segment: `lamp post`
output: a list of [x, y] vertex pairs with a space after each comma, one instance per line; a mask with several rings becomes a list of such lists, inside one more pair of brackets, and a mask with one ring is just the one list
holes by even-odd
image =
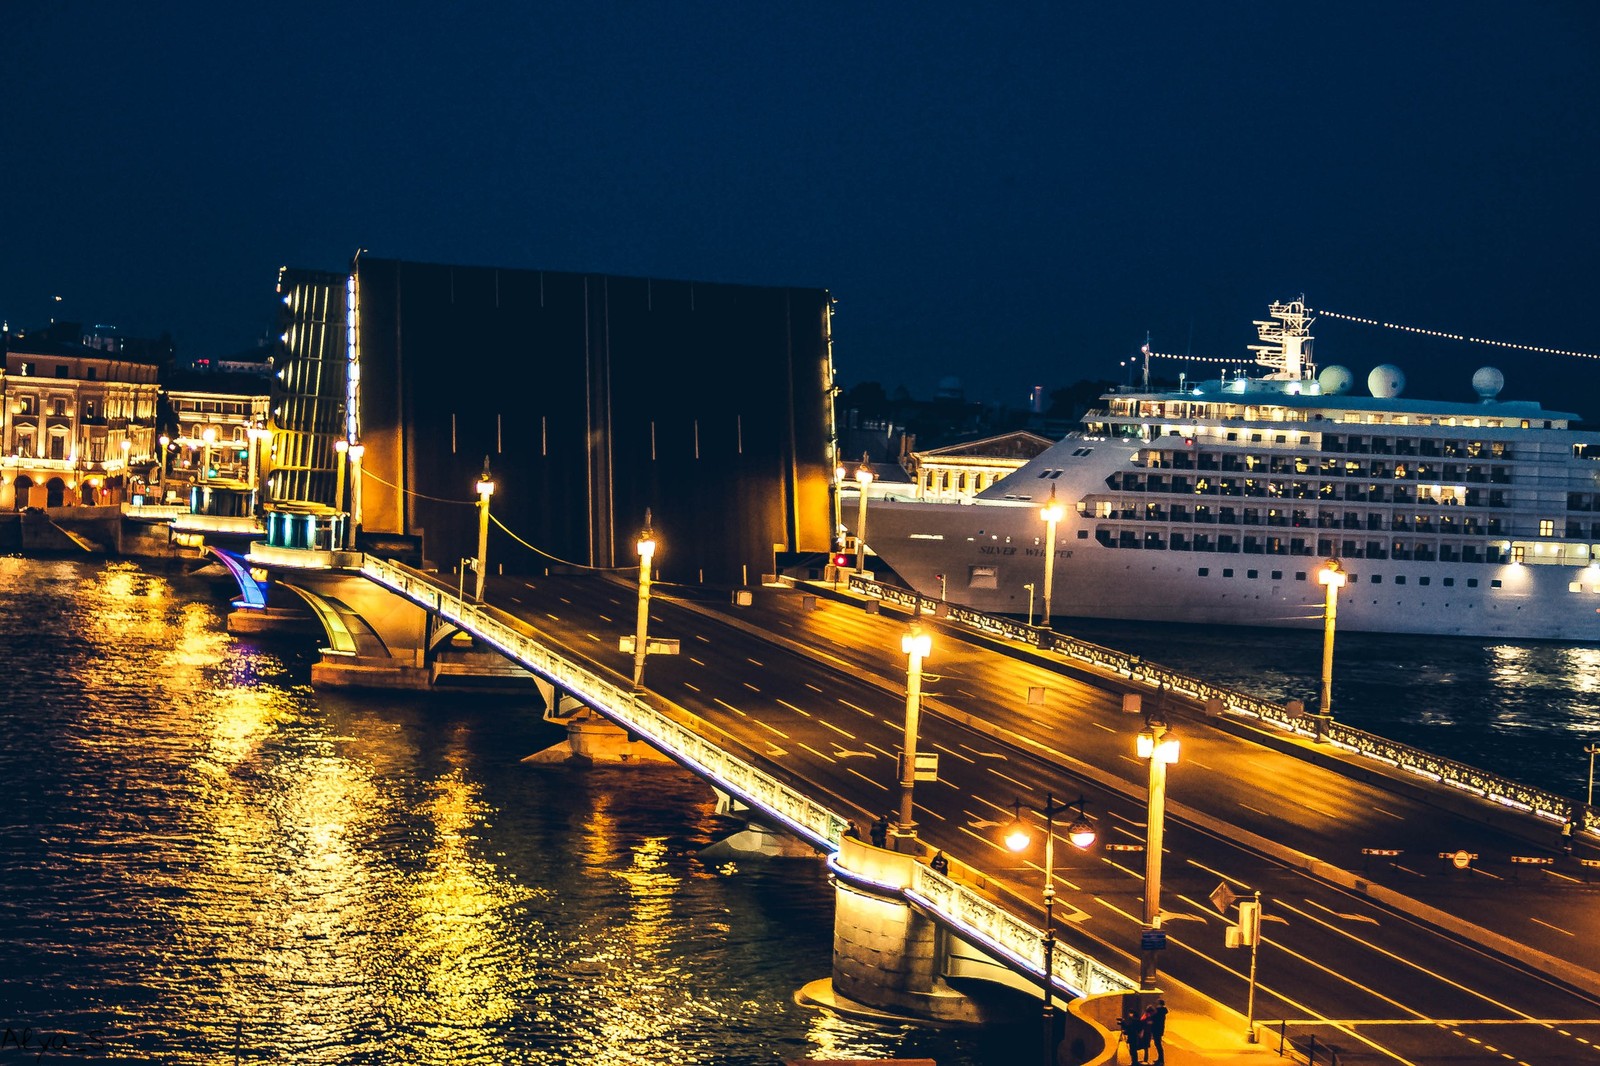
[[902, 650], [908, 657], [906, 701], [903, 748], [900, 770], [901, 795], [899, 817], [893, 831], [897, 841], [896, 850], [909, 852], [915, 835], [913, 792], [915, 777], [916, 749], [920, 709], [923, 661], [931, 649], [931, 639], [914, 621], [901, 639]]
[[1331, 689], [1334, 641], [1336, 621], [1337, 593], [1346, 583], [1347, 576], [1337, 559], [1329, 559], [1318, 572], [1318, 580], [1325, 588], [1324, 619], [1324, 632], [1319, 709], [1315, 725], [1315, 741], [1321, 743], [1326, 737], [1326, 730], [1331, 721]]
[[164, 434], [158, 437], [158, 442], [160, 446], [160, 477], [161, 491], [160, 502], [166, 503], [167, 487], [168, 449], [172, 439]]
[[645, 526], [639, 536], [636, 546], [640, 561], [637, 614], [634, 653], [633, 685], [634, 691], [641, 691], [647, 646], [648, 613], [653, 555], [656, 547], [652, 528], [650, 509], [646, 508]]
[[1026, 583], [1023, 587], [1027, 590], [1029, 595], [1028, 604], [1028, 624], [1030, 628], [1033, 626], [1034, 604], [1034, 595], [1036, 588], [1035, 583]]
[[122, 464], [122, 502], [127, 503], [131, 494], [132, 482], [130, 465], [131, 441], [125, 437], [119, 442]]
[[344, 513], [344, 498], [349, 442], [344, 439], [335, 440], [336, 463], [335, 500], [334, 505], [335, 511], [341, 515]]
[[363, 518], [362, 503], [363, 484], [361, 466], [365, 449], [363, 444], [353, 443], [349, 446], [350, 474], [351, 518], [349, 528], [349, 543], [353, 546], [356, 542], [356, 535], [361, 526]]
[[490, 499], [494, 493], [495, 485], [490, 476], [489, 459], [485, 456], [483, 471], [475, 486], [478, 497], [478, 547], [476, 561], [475, 599], [482, 603], [485, 580]]
[[217, 438], [216, 429], [207, 426], [202, 435], [203, 446], [202, 455], [202, 461], [199, 473], [199, 481], [209, 481], [210, 475], [209, 467], [212, 447]]
[[1056, 499], [1054, 484], [1052, 484], [1050, 502], [1041, 511], [1041, 516], [1046, 523], [1047, 531], [1047, 542], [1045, 548], [1045, 564], [1041, 627], [1047, 630], [1051, 628], [1051, 605], [1057, 522], [1063, 517], [1063, 511]]
[[255, 513], [261, 499], [261, 478], [264, 462], [258, 455], [258, 449], [266, 439], [270, 438], [270, 430], [252, 424], [247, 431], [249, 446], [249, 482], [252, 494], [252, 513]]
[[832, 541], [830, 547], [842, 547], [843, 518], [842, 487], [847, 473], [844, 465], [840, 463], [835, 466], [833, 486], [834, 503]]
[[1141, 929], [1141, 961], [1140, 990], [1146, 991], [1155, 989], [1157, 946], [1146, 946], [1160, 943], [1161, 937], [1153, 936], [1160, 928], [1160, 887], [1164, 822], [1166, 767], [1178, 761], [1179, 741], [1170, 732], [1165, 721], [1153, 716], [1137, 737], [1138, 756], [1149, 761], [1145, 884], [1143, 918]]
[[867, 490], [874, 477], [873, 471], [868, 461], [867, 453], [863, 453], [863, 459], [855, 474], [859, 491], [856, 572], [864, 573], [864, 561], [866, 546]]
[[1593, 807], [1595, 756], [1600, 753], [1600, 740], [1589, 744], [1583, 749], [1590, 757], [1586, 806]]
[[[1044, 806], [1040, 808], [1027, 808], [1044, 817], [1046, 824], [1043, 898], [1045, 912], [1043, 939], [1043, 969], [1042, 980], [1044, 996], [1043, 1013], [1044, 1052], [1043, 1061], [1049, 1066], [1057, 1063], [1053, 998], [1054, 990], [1053, 972], [1055, 940], [1053, 930], [1053, 859], [1054, 821], [1057, 815], [1073, 810], [1077, 816], [1067, 831], [1069, 840], [1081, 850], [1088, 849], [1096, 840], [1096, 832], [1084, 815], [1084, 799], [1081, 795], [1075, 803], [1055, 803], [1052, 794], [1047, 792]], [[1006, 845], [1015, 853], [1027, 848], [1031, 842], [1031, 835], [1021, 820], [1022, 803], [1018, 800], [1014, 802], [1014, 819], [1006, 834]]]

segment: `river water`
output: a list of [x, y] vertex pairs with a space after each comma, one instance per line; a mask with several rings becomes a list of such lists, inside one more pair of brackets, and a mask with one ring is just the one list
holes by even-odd
[[[715, 815], [709, 790], [677, 769], [575, 770], [519, 762], [562, 736], [521, 703], [487, 698], [317, 694], [308, 687], [312, 642], [250, 641], [223, 632], [228, 589], [210, 578], [131, 565], [0, 558], [0, 772], [6, 785], [0, 825], [0, 1061], [394, 1063], [774, 1064], [793, 1058], [932, 1057], [945, 1066], [1014, 1062], [1034, 1051], [1035, 1026], [966, 1034], [847, 1021], [795, 1006], [794, 990], [830, 970], [832, 899], [820, 861], [709, 865], [697, 851], [736, 826]], [[1458, 743], [1446, 752], [1571, 793], [1587, 768], [1572, 751], [1598, 725], [1595, 648], [1446, 642], [1437, 647], [1377, 638], [1342, 640], [1338, 714], [1395, 737]], [[1278, 633], [1239, 635], [1101, 626], [1086, 636], [1273, 697], [1314, 694], [1321, 637]]]

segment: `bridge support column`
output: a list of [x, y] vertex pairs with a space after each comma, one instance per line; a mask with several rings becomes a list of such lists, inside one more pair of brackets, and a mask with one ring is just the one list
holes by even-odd
[[791, 858], [817, 859], [820, 855], [815, 848], [787, 832], [775, 830], [755, 820], [748, 820], [750, 809], [728, 793], [714, 789], [717, 800], [716, 812], [720, 815], [747, 818], [747, 827], [700, 850], [701, 857], [712, 860]]
[[567, 739], [523, 759], [527, 763], [567, 763], [619, 765], [628, 764], [664, 764], [673, 762], [646, 742], [638, 739], [543, 678], [534, 677], [534, 683], [545, 704], [544, 720], [566, 725]]
[[[947, 1024], [979, 1024], [1013, 1016], [1011, 1011], [998, 1012], [948, 985], [943, 978], [943, 935], [932, 919], [913, 908], [893, 886], [907, 885], [913, 856], [874, 847], [852, 838], [846, 838], [835, 861], [843, 869], [860, 876], [847, 885], [842, 877], [837, 880], [831, 996], [838, 1010], [891, 1015]], [[880, 894], [862, 882], [873, 882], [887, 887]]]

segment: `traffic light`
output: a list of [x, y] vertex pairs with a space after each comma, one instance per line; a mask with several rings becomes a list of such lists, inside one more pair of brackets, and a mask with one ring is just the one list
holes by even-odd
[[849, 556], [842, 553], [833, 555], [833, 565], [837, 567], [844, 567], [849, 565]]
[[1239, 905], [1239, 937], [1242, 946], [1254, 946], [1259, 942], [1261, 914], [1261, 906], [1258, 900], [1240, 900]]

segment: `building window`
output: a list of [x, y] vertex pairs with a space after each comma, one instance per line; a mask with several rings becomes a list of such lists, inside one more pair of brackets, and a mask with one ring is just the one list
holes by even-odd
[[1549, 537], [1554, 535], [1554, 520], [1548, 519], [1543, 519], [1539, 521], [1539, 535], [1543, 537]]
[[70, 377], [70, 367], [65, 364], [57, 364], [55, 368], [55, 377], [58, 379], [65, 379]]

